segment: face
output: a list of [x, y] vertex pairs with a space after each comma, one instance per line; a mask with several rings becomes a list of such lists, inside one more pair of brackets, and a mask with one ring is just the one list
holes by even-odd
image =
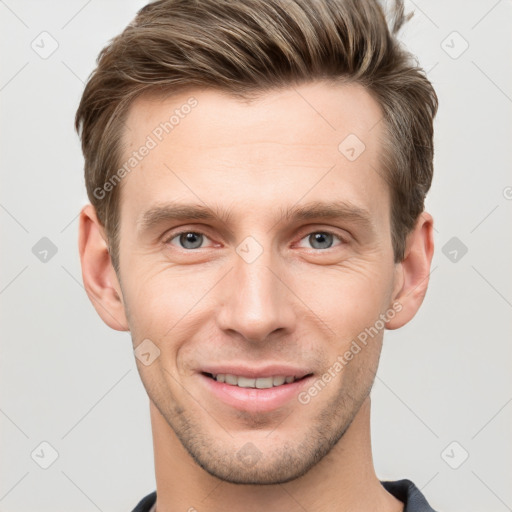
[[[316, 83], [272, 92], [248, 103], [216, 91], [194, 90], [165, 99], [139, 98], [131, 107], [125, 135], [126, 160], [143, 145], [153, 146], [121, 182], [120, 279], [122, 298], [135, 350], [141, 344], [146, 362], [137, 361], [140, 376], [150, 398], [193, 459], [211, 475], [235, 483], [281, 483], [302, 475], [324, 457], [341, 438], [370, 392], [382, 345], [383, 317], [391, 314], [397, 284], [391, 239], [389, 190], [378, 172], [382, 113], [376, 101], [360, 86]], [[172, 129], [164, 123], [175, 113]], [[282, 382], [284, 377], [295, 377], [295, 382]]]

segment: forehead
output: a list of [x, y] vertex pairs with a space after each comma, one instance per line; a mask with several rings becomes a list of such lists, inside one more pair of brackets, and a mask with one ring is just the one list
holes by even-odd
[[363, 87], [357, 84], [334, 84], [318, 82], [270, 91], [248, 102], [216, 90], [192, 89], [164, 98], [145, 96], [139, 98], [132, 104], [126, 120], [123, 161], [129, 170], [121, 183], [121, 217], [135, 223], [147, 208], [170, 201], [220, 202], [228, 198], [230, 205], [269, 211], [276, 205], [287, 208], [304, 198], [310, 200], [346, 200], [370, 211], [387, 210], [389, 200], [387, 188], [379, 174], [379, 159], [383, 126], [380, 106]]

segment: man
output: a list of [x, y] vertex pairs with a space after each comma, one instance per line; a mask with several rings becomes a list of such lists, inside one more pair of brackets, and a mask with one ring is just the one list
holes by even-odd
[[113, 329], [130, 331], [139, 374], [149, 396], [155, 460], [156, 491], [142, 499], [134, 511], [337, 511], [424, 512], [433, 510], [411, 480], [379, 481], [373, 467], [370, 438], [370, 395], [382, 347], [384, 329], [397, 329], [411, 320], [424, 300], [433, 250], [433, 219], [424, 209], [424, 199], [432, 180], [433, 122], [439, 102], [431, 84], [394, 37], [405, 21], [402, 3], [396, 5], [391, 33], [379, 3], [368, 0], [159, 0], [141, 9], [134, 21], [101, 52], [98, 65], [87, 84], [76, 116], [85, 158], [85, 176], [90, 202], [81, 212], [79, 247], [85, 288], [100, 317]]

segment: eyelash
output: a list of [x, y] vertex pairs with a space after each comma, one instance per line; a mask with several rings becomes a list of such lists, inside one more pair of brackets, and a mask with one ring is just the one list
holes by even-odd
[[[313, 234], [318, 234], [318, 233], [330, 235], [338, 239], [341, 244], [347, 243], [345, 239], [338, 234], [332, 231], [326, 230], [314, 230], [307, 233], [298, 240], [301, 241]], [[173, 240], [184, 234], [193, 233], [197, 235], [201, 235], [209, 239], [208, 235], [200, 231], [190, 230], [186, 230], [174, 233], [165, 239], [164, 243], [169, 244]], [[325, 249], [319, 249], [311, 248], [312, 250], [322, 252], [332, 249], [337, 246], [332, 246]], [[186, 249], [182, 247], [178, 248], [188, 252], [195, 251], [198, 249]]]

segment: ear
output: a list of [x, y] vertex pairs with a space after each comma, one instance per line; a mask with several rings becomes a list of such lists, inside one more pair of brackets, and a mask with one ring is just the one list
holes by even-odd
[[429, 281], [431, 263], [434, 249], [433, 232], [433, 218], [429, 213], [424, 212], [419, 216], [414, 228], [407, 237], [404, 259], [395, 266], [395, 287], [392, 302], [401, 307], [396, 309], [399, 313], [386, 323], [386, 328], [390, 330], [400, 328], [411, 320], [419, 309], [425, 297]]
[[129, 329], [122, 298], [122, 292], [111, 260], [106, 236], [103, 227], [97, 217], [95, 208], [89, 204], [81, 209], [79, 221], [79, 249], [82, 271], [82, 276], [86, 292], [97, 312], [104, 322], [113, 329], [121, 331], [128, 331]]

